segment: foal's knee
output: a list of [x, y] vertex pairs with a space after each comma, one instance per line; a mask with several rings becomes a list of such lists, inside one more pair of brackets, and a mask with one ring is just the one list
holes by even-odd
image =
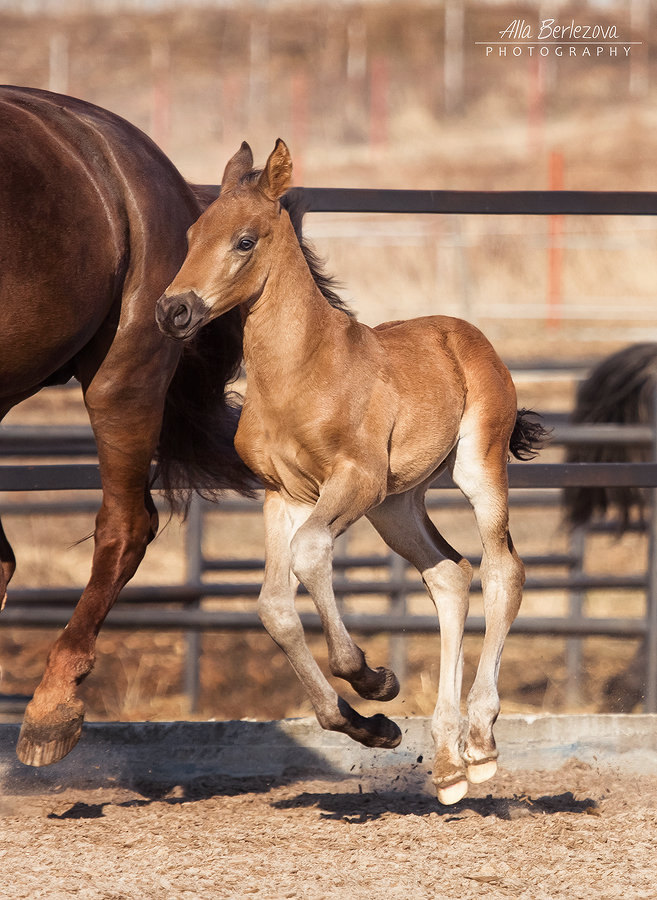
[[296, 578], [310, 590], [309, 582], [312, 583], [317, 573], [322, 573], [331, 567], [332, 560], [333, 542], [330, 534], [326, 528], [309, 522], [301, 526], [294, 535], [291, 544], [291, 566]]
[[304, 638], [303, 626], [294, 608], [293, 602], [282, 601], [277, 594], [264, 590], [259, 597], [257, 611], [260, 619], [265, 629], [275, 642], [284, 648], [303, 642]]

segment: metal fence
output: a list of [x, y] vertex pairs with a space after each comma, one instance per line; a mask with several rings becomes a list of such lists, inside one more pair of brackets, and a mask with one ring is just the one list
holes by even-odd
[[[583, 535], [576, 536], [568, 553], [525, 558], [529, 573], [527, 590], [567, 590], [572, 598], [567, 617], [519, 617], [512, 628], [514, 633], [558, 635], [573, 638], [575, 651], [579, 637], [594, 635], [648, 638], [645, 710], [657, 713], [657, 555], [654, 546], [657, 533], [657, 504], [652, 504], [649, 563], [645, 575], [592, 576], [583, 572]], [[204, 598], [257, 597], [263, 559], [234, 561], [207, 557], [202, 549], [205, 520], [212, 506], [196, 500], [191, 508], [186, 539], [187, 577], [183, 584], [126, 588], [107, 620], [106, 628], [180, 629], [188, 633], [188, 655], [185, 687], [193, 708], [198, 694], [199, 633], [210, 629], [239, 630], [261, 628], [256, 613], [204, 608]], [[657, 211], [657, 194], [645, 192], [492, 192], [299, 189], [309, 211], [563, 215], [654, 215]], [[67, 463], [38, 465], [8, 464], [0, 466], [0, 492], [93, 489], [101, 487], [97, 465], [69, 461], [96, 452], [90, 428], [38, 429], [4, 427], [0, 429], [0, 457], [67, 457]], [[438, 631], [436, 617], [409, 614], [406, 601], [414, 592], [425, 591], [418, 577], [409, 575], [407, 564], [394, 554], [363, 557], [354, 556], [342, 545], [335, 556], [335, 590], [339, 598], [351, 595], [387, 595], [389, 608], [385, 614], [356, 613], [344, 615], [347, 628], [365, 633], [384, 632], [395, 635]], [[562, 488], [570, 486], [630, 486], [657, 489], [657, 462], [638, 464], [599, 464], [529, 463], [509, 465], [512, 505], [558, 505]], [[46, 588], [37, 590], [13, 589], [10, 603], [0, 617], [0, 627], [64, 626], [81, 589]], [[656, 448], [655, 430], [648, 426], [577, 426], [565, 424], [562, 417], [554, 420], [554, 444], [623, 442], [644, 444]], [[592, 618], [582, 615], [582, 592], [592, 589], [645, 590], [647, 598], [645, 618]], [[80, 501], [47, 504], [3, 501], [2, 512], [66, 512], [80, 509]], [[440, 478], [430, 493], [429, 504], [444, 507], [462, 503], [448, 478]], [[259, 511], [258, 503], [235, 499], [223, 502], [221, 511]], [[386, 576], [368, 581], [348, 577], [352, 568], [384, 569]], [[209, 575], [240, 570], [253, 574], [251, 582], [213, 580]], [[483, 618], [471, 616], [466, 625], [468, 632], [484, 632]], [[321, 630], [317, 615], [303, 614], [304, 626], [310, 630]], [[566, 574], [532, 575], [533, 568], [566, 570]], [[399, 655], [395, 665], [404, 668], [399, 642], [392, 650]]]

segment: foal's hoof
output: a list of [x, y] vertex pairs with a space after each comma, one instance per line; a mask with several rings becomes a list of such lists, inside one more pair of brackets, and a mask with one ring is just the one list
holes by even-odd
[[467, 778], [470, 783], [475, 784], [480, 784], [494, 777], [498, 767], [496, 759], [484, 759], [483, 761], [468, 764], [467, 769]]
[[467, 793], [468, 787], [468, 782], [464, 777], [447, 784], [436, 784], [437, 799], [441, 804], [446, 806], [453, 805], [457, 803], [464, 798]]
[[33, 717], [30, 711], [31, 703], [27, 707], [16, 750], [18, 758], [24, 764], [37, 767], [45, 766], [57, 762], [67, 755], [77, 743], [82, 730], [84, 715], [84, 706], [81, 700], [66, 704], [59, 704], [54, 711], [39, 719]]
[[352, 685], [362, 698], [377, 701], [390, 701], [398, 695], [400, 688], [399, 682], [395, 674], [392, 670], [383, 667], [379, 667], [371, 671], [358, 683], [352, 681]]
[[402, 739], [402, 733], [397, 724], [380, 713], [367, 718], [361, 716], [352, 710], [349, 716], [349, 725], [345, 728], [339, 728], [353, 739], [371, 748], [393, 748], [398, 746]]
[[395, 748], [401, 743], [402, 737], [402, 732], [398, 725], [390, 719], [381, 714], [376, 714], [368, 720], [371, 723], [376, 723], [376, 733], [368, 746], [386, 748]]

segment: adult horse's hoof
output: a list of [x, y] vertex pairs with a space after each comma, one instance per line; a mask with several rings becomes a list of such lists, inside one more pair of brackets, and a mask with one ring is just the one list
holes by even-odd
[[66, 704], [59, 704], [53, 712], [37, 720], [30, 711], [31, 703], [27, 707], [16, 750], [18, 759], [26, 765], [38, 767], [45, 766], [59, 761], [67, 755], [77, 743], [81, 733], [84, 717], [84, 706], [81, 700]]

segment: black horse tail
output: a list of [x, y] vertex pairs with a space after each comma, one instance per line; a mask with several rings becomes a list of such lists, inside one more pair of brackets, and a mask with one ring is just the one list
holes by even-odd
[[522, 409], [517, 412], [515, 424], [510, 440], [509, 452], [516, 458], [523, 461], [534, 458], [545, 444], [549, 431], [537, 419], [540, 415], [528, 409]]
[[235, 309], [207, 324], [190, 343], [186, 345], [167, 394], [162, 426], [156, 458], [156, 478], [173, 510], [186, 510], [193, 491], [213, 499], [227, 488], [251, 496], [259, 485], [255, 476], [240, 459], [233, 445], [241, 409], [239, 396], [229, 390], [229, 386], [238, 375], [242, 356], [242, 328], [240, 311]]
[[[572, 423], [599, 423], [644, 424], [653, 422], [654, 393], [657, 380], [657, 343], [643, 343], [629, 346], [609, 356], [591, 370], [588, 377], [579, 385], [575, 408], [570, 418]], [[586, 525], [596, 516], [614, 515], [619, 521], [619, 532], [625, 531], [634, 515], [643, 521], [648, 498], [645, 489], [627, 487], [597, 487], [593, 488], [567, 488], [564, 492], [565, 521], [572, 527]], [[567, 454], [567, 462], [648, 462], [651, 454], [647, 448], [624, 443], [604, 446], [581, 445], [570, 448]]]

